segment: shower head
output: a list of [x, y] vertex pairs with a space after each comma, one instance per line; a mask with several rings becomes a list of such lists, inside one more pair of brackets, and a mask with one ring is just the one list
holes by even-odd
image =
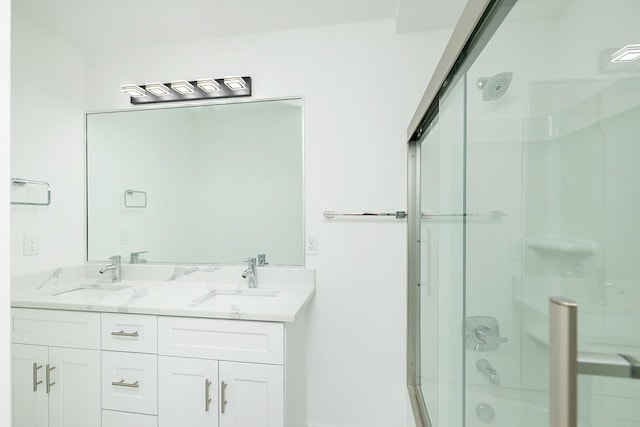
[[491, 77], [482, 77], [477, 80], [476, 85], [479, 89], [483, 90], [483, 101], [493, 101], [503, 96], [507, 91], [511, 83], [513, 72], [503, 72], [505, 73], [500, 73]]

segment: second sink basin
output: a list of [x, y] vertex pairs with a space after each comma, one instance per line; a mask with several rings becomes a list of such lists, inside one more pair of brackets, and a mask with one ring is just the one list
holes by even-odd
[[264, 297], [275, 297], [279, 295], [280, 291], [261, 289], [241, 289], [234, 292], [226, 293], [220, 292], [219, 295], [230, 295], [243, 296]]
[[190, 302], [189, 306], [196, 306], [213, 299], [213, 302], [228, 302], [231, 300], [243, 300], [249, 297], [258, 298], [270, 298], [277, 297], [280, 293], [279, 291], [257, 288], [259, 289], [213, 289]]

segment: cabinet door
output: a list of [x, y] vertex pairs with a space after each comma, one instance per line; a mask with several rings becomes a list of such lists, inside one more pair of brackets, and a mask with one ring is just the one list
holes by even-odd
[[75, 349], [50, 347], [49, 352], [50, 381], [49, 404], [49, 427], [76, 427], [99, 426], [101, 421], [100, 388], [100, 352], [96, 350]]
[[218, 362], [214, 360], [181, 358], [160, 356], [158, 360], [159, 392], [159, 427], [218, 427]]
[[43, 346], [12, 344], [11, 348], [12, 354], [12, 415], [14, 427], [48, 427], [48, 399], [45, 388], [45, 368], [48, 358], [48, 348]]
[[221, 401], [220, 427], [284, 427], [284, 375], [282, 366], [229, 362], [219, 362], [220, 392], [226, 402]]

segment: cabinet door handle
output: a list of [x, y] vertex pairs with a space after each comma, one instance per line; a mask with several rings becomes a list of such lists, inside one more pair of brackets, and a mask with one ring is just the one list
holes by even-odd
[[221, 413], [224, 414], [225, 412], [227, 402], [226, 397], [226, 390], [227, 384], [224, 380], [221, 383]]
[[126, 332], [123, 330], [119, 330], [121, 331], [117, 331], [111, 332], [112, 337], [113, 336], [130, 337], [138, 337], [139, 335], [138, 331], [130, 332]]
[[209, 412], [210, 406], [211, 401], [212, 403], [212, 399], [210, 397], [210, 387], [212, 383], [209, 379], [205, 379], [205, 412]]
[[136, 388], [140, 388], [139, 381], [135, 381], [134, 383], [126, 383], [124, 379], [121, 380], [116, 382], [115, 381], [111, 383], [114, 386], [123, 387]]
[[55, 382], [51, 382], [51, 371], [56, 370], [55, 366], [50, 366], [48, 363], [46, 366], [46, 393], [49, 394], [51, 390], [51, 387], [56, 384]]
[[38, 381], [38, 377], [37, 370], [42, 368], [43, 366], [42, 365], [38, 365], [38, 363], [34, 362], [33, 365], [32, 378], [33, 376], [33, 391], [36, 392], [39, 384], [42, 384], [43, 380]]

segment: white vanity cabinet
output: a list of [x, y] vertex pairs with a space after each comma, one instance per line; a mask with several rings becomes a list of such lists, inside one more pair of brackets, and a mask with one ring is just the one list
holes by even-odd
[[159, 356], [159, 427], [284, 427], [284, 375], [282, 366], [256, 364], [175, 357]]
[[100, 368], [99, 335], [100, 315], [96, 313], [72, 312], [49, 310], [12, 309], [12, 365], [13, 427], [83, 427], [100, 425]]
[[160, 403], [160, 427], [215, 427], [285, 427], [285, 360], [284, 356], [285, 326], [281, 323], [173, 317], [158, 317], [158, 335]]
[[306, 425], [306, 381], [304, 341], [304, 320], [288, 323], [170, 316], [13, 308], [13, 369], [14, 427], [301, 427]]

